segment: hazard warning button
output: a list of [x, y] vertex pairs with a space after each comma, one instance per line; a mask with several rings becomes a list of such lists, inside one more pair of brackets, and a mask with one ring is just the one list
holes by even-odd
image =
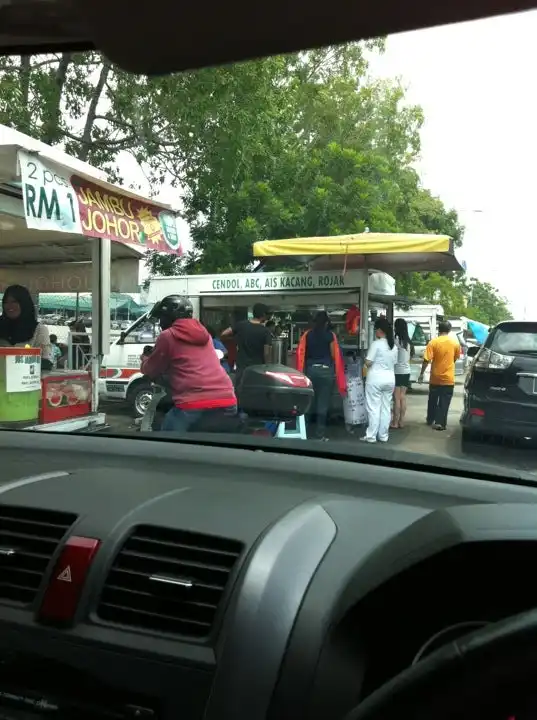
[[73, 621], [87, 573], [100, 544], [99, 540], [92, 538], [73, 536], [67, 540], [56, 564], [44, 596], [39, 615], [41, 620], [57, 622], [63, 624], [67, 624]]

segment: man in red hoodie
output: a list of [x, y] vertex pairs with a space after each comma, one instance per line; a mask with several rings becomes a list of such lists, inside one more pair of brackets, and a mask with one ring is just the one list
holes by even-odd
[[193, 317], [193, 306], [189, 299], [171, 294], [155, 305], [151, 313], [152, 317], [158, 318], [162, 330], [151, 352], [143, 355], [141, 361], [141, 372], [155, 380], [164, 375], [171, 390], [174, 406], [166, 415], [161, 430], [185, 433], [208, 417], [233, 416], [237, 414], [237, 402], [232, 381], [222, 366], [214, 348], [212, 338], [204, 326]]

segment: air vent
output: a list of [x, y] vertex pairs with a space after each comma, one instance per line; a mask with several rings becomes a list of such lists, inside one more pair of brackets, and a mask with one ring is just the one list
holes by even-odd
[[97, 612], [98, 616], [105, 621], [155, 631], [194, 637], [204, 637], [210, 633], [220, 601], [231, 573], [243, 548], [242, 544], [233, 540], [152, 526], [139, 526], [125, 543], [116, 558], [105, 583]]
[[76, 520], [76, 515], [61, 512], [21, 507], [0, 505], [0, 599], [23, 604], [31, 604], [36, 596], [43, 578], [50, 562], [61, 540]]

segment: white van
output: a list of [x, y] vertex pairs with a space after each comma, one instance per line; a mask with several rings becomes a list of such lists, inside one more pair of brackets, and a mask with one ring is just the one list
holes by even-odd
[[109, 400], [118, 400], [127, 401], [132, 407], [137, 416], [142, 416], [147, 408], [152, 396], [151, 384], [144, 377], [140, 371], [140, 359], [145, 345], [153, 345], [160, 331], [159, 325], [149, 320], [148, 315], [144, 315], [137, 320], [111, 344], [109, 354], [104, 358], [100, 373], [99, 386], [99, 394]]

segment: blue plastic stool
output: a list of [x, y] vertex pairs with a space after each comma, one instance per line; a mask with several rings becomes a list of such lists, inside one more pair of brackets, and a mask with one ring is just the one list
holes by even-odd
[[307, 436], [305, 416], [301, 415], [296, 418], [296, 428], [292, 429], [288, 429], [285, 422], [280, 423], [276, 434], [276, 438], [295, 439], [307, 440]]

